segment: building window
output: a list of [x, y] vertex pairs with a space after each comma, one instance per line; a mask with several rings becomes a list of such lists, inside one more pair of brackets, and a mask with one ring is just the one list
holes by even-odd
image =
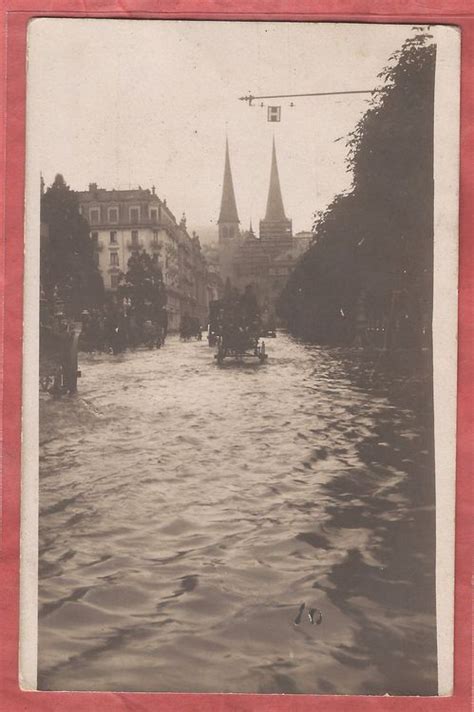
[[130, 220], [131, 224], [137, 224], [139, 221], [139, 208], [135, 207], [136, 208], [130, 208]]
[[110, 255], [110, 265], [113, 266], [119, 266], [119, 257], [118, 252], [111, 252]]
[[110, 244], [117, 244], [117, 232], [115, 231], [111, 231], [110, 234]]
[[89, 211], [90, 224], [98, 224], [99, 222], [100, 216], [100, 212], [99, 208], [94, 208]]
[[116, 274], [112, 274], [111, 277], [111, 287], [112, 289], [116, 289], [118, 287], [119, 275]]
[[157, 223], [158, 219], [158, 212], [156, 208], [150, 210], [150, 216], [153, 223]]
[[131, 235], [132, 245], [136, 247], [138, 247], [138, 231], [136, 230], [132, 230]]
[[108, 216], [109, 222], [114, 224], [118, 223], [118, 208], [116, 207], [112, 207], [108, 209]]
[[91, 238], [93, 243], [95, 247], [98, 245], [98, 232], [92, 232], [91, 234]]

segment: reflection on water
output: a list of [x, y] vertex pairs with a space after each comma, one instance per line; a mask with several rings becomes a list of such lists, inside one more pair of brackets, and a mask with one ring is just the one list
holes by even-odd
[[359, 354], [305, 346], [281, 335], [269, 344], [270, 359], [266, 365], [215, 364], [207, 344], [170, 341], [163, 351], [83, 358], [80, 397], [61, 401], [41, 401], [39, 680], [40, 689], [63, 689], [384, 694], [436, 694], [436, 647], [434, 593], [434, 486], [431, 430], [418, 413], [377, 382]]

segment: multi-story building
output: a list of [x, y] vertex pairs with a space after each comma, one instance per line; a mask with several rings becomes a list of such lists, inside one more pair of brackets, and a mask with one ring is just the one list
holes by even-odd
[[103, 277], [105, 290], [113, 292], [118, 288], [120, 274], [126, 272], [129, 259], [133, 253], [142, 250], [157, 256], [162, 272], [167, 294], [167, 305], [169, 329], [176, 330], [184, 313], [199, 317], [205, 324], [208, 311], [208, 296], [207, 285], [209, 278], [205, 261], [201, 255], [198, 235], [188, 235], [184, 214], [179, 224], [165, 201], [156, 196], [155, 187], [148, 189], [108, 190], [100, 188], [94, 183], [90, 183], [88, 191], [78, 192], [80, 211], [89, 222], [97, 263]]

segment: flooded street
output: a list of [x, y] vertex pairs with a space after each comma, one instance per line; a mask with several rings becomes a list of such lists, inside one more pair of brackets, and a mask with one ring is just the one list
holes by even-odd
[[[78, 397], [57, 400], [41, 395], [40, 464], [39, 688], [44, 689], [291, 693], [436, 694], [436, 637], [434, 613], [434, 516], [431, 435], [415, 412], [378, 386], [356, 352], [303, 345], [283, 334], [267, 341], [268, 363], [216, 364], [206, 341], [181, 343], [173, 336], [161, 351], [128, 352], [120, 356], [82, 355]], [[321, 624], [307, 616], [313, 607], [322, 613]]]

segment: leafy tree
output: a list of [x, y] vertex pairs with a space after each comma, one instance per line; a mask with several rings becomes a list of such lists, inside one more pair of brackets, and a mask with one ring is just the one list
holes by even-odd
[[66, 183], [62, 175], [58, 174], [54, 181], [41, 198], [41, 222], [48, 226], [48, 238], [41, 250], [41, 286], [47, 301], [61, 300], [64, 304], [66, 311], [77, 317], [83, 309], [100, 304], [103, 298], [103, 282], [94, 260], [94, 250], [87, 221], [81, 216], [77, 197]]
[[128, 299], [136, 314], [143, 316], [151, 316], [156, 313], [166, 305], [166, 291], [157, 255], [151, 256], [146, 251], [137, 251], [129, 258], [127, 266], [127, 272], [120, 275], [118, 292], [120, 297]]
[[420, 346], [421, 323], [431, 323], [433, 250], [433, 120], [435, 49], [428, 34], [419, 33], [405, 42], [400, 50], [391, 57], [389, 65], [379, 76], [385, 83], [376, 92], [369, 108], [348, 138], [348, 169], [354, 176], [350, 193], [338, 195], [323, 213], [318, 216], [313, 227], [318, 239], [297, 266], [279, 301], [279, 311], [295, 334], [323, 342], [351, 343], [356, 325], [358, 300], [363, 293], [367, 310], [372, 318], [384, 321], [387, 326], [396, 320], [410, 326], [403, 345]]

